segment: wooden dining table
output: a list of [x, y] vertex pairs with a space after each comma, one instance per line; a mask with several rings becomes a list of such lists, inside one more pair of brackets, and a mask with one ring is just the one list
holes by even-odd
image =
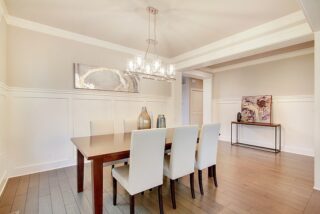
[[[84, 180], [84, 158], [92, 162], [91, 163], [92, 189], [93, 213], [98, 214], [103, 213], [103, 163], [115, 161], [130, 157], [130, 153], [131, 133], [119, 133], [115, 134], [103, 135], [97, 136], [79, 137], [71, 138], [72, 143], [74, 144], [77, 150], [77, 189], [78, 193], [83, 192]], [[167, 129], [166, 142], [165, 148], [170, 150], [171, 146], [173, 133], [173, 129]]]

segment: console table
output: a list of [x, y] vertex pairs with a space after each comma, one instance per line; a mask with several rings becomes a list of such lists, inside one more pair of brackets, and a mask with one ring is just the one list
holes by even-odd
[[[240, 122], [232, 121], [231, 124], [231, 145], [242, 146], [251, 148], [260, 149], [277, 153], [281, 152], [281, 124], [268, 123], [264, 123], [244, 122]], [[274, 144], [274, 148], [271, 148], [254, 145], [242, 143], [239, 142], [239, 127], [240, 125], [251, 126], [256, 126], [265, 127], [274, 128], [275, 138]], [[236, 128], [236, 142], [233, 142], [233, 129], [234, 125]], [[278, 137], [278, 133], [279, 131], [279, 135]]]

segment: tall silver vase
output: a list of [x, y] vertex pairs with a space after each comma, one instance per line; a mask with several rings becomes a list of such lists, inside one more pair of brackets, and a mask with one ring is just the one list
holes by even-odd
[[138, 129], [150, 129], [151, 127], [151, 119], [147, 111], [146, 107], [142, 107], [142, 110], [138, 118]]

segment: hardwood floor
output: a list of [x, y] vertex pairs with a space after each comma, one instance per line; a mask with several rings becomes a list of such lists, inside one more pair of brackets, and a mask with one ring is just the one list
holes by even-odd
[[[231, 147], [229, 143], [220, 143], [218, 155], [217, 172], [219, 188], [215, 188], [212, 178], [208, 179], [207, 170], [203, 171], [204, 196], [200, 195], [197, 177], [195, 174], [195, 187], [196, 199], [191, 199], [188, 176], [179, 180], [175, 185], [177, 209], [173, 210], [171, 203], [169, 180], [164, 180], [163, 193], [164, 213], [284, 213], [320, 213], [320, 192], [313, 190], [313, 158], [309, 157], [285, 153], [276, 154], [239, 147]], [[92, 201], [91, 189], [90, 166], [86, 164], [85, 168], [84, 193], [77, 194], [76, 175], [76, 167], [70, 167], [13, 178], [9, 179], [0, 201], [0, 214], [13, 213], [56, 213], [60, 214], [67, 213], [92, 213], [91, 205]], [[118, 184], [118, 206], [112, 206], [112, 180], [110, 172], [111, 167], [106, 167], [104, 171], [104, 213], [129, 213], [129, 197], [124, 189]], [[135, 197], [136, 213], [158, 213], [157, 190], [147, 191], [143, 195], [139, 194]]]

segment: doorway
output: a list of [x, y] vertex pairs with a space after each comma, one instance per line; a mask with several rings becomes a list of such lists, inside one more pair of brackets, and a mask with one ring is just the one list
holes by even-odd
[[182, 82], [182, 120], [184, 125], [196, 125], [196, 124], [200, 126], [203, 124], [203, 80], [201, 79], [192, 78], [188, 77], [183, 77]]

